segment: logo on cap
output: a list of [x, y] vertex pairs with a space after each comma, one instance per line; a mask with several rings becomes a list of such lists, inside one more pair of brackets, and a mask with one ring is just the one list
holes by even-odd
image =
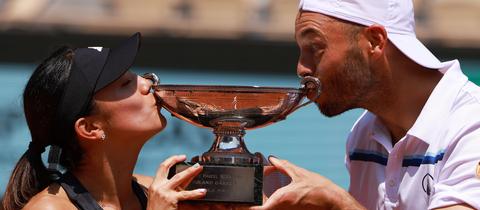
[[103, 47], [87, 47], [90, 49], [94, 49], [100, 52], [102, 51]]

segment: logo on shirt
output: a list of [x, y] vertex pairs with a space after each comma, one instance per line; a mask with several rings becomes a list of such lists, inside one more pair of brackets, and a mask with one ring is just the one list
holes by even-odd
[[[434, 179], [433, 176], [428, 173], [423, 177], [422, 182], [422, 187], [425, 193], [429, 196], [431, 195], [431, 190]], [[477, 168], [477, 173], [478, 171], [478, 166]]]

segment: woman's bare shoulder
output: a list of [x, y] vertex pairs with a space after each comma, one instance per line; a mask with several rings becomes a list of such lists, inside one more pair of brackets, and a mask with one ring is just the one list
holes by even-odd
[[149, 176], [147, 176], [139, 174], [134, 174], [133, 176], [136, 181], [141, 185], [147, 189], [148, 189], [153, 181], [153, 177]]
[[29, 202], [24, 206], [23, 210], [58, 210], [63, 209], [67, 210], [69, 209], [76, 210], [77, 208], [71, 202], [63, 189], [57, 184], [53, 184], [48, 187], [31, 198]]

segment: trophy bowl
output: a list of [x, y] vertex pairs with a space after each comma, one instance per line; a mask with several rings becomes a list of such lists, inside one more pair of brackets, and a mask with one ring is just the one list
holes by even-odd
[[196, 85], [158, 85], [156, 88], [157, 95], [162, 99], [163, 107], [177, 117], [198, 126], [202, 127], [213, 128], [218, 126], [223, 122], [240, 122], [239, 126], [247, 130], [265, 126], [282, 119], [292, 111], [299, 103], [305, 95], [304, 91], [300, 89], [290, 88], [263, 87], [253, 86], [218, 86]]
[[299, 105], [308, 93], [316, 86], [319, 91], [319, 83], [317, 78], [307, 78], [302, 81], [302, 88], [263, 87], [255, 86], [224, 86], [202, 85], [178, 85], [158, 84], [158, 78], [153, 74], [147, 74], [143, 77], [154, 80], [153, 91], [159, 104], [176, 117], [197, 126], [212, 129], [215, 135], [215, 139], [210, 149], [201, 155], [192, 158], [192, 162], [177, 166], [173, 170], [172, 174], [178, 173], [189, 165], [195, 163], [200, 163], [204, 167], [202, 173], [193, 180], [187, 189], [206, 188], [208, 193], [201, 201], [216, 202], [239, 203], [257, 205], [262, 203], [263, 164], [263, 158], [259, 153], [255, 154], [250, 153], [246, 147], [244, 141], [245, 130], [260, 128], [284, 119], [289, 114], [299, 108], [311, 103], [311, 101]]

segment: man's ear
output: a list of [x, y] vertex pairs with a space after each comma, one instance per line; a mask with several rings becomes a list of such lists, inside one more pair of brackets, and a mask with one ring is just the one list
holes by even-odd
[[92, 140], [102, 140], [102, 135], [104, 135], [104, 132], [102, 128], [98, 122], [88, 118], [83, 117], [78, 119], [75, 123], [75, 130], [77, 134], [81, 139]]
[[387, 33], [384, 27], [380, 25], [376, 24], [373, 25], [368, 27], [366, 27], [364, 32], [367, 39], [369, 41], [370, 47], [369, 55], [373, 58], [375, 59], [381, 57], [384, 53], [385, 48], [388, 42]]

